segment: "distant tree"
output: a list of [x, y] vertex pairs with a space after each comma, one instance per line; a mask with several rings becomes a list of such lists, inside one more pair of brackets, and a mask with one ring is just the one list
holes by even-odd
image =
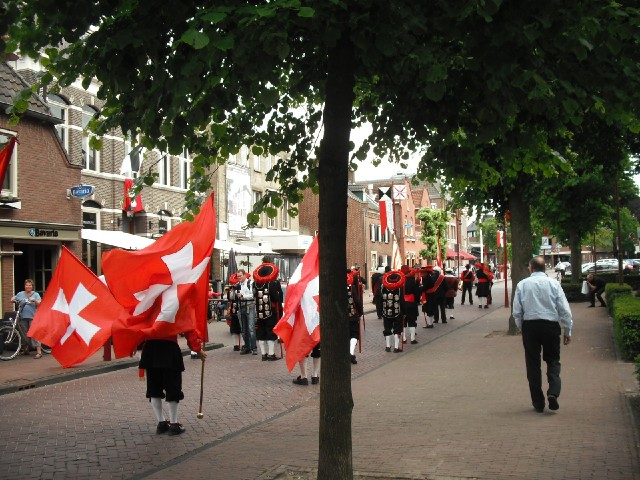
[[422, 222], [421, 240], [428, 248], [420, 250], [420, 256], [429, 259], [438, 259], [438, 244], [443, 259], [445, 258], [447, 245], [446, 230], [449, 220], [449, 213], [441, 209], [433, 209], [425, 207], [420, 209], [415, 217]]

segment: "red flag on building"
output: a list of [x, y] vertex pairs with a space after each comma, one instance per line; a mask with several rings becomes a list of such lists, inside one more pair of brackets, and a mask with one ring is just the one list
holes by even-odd
[[380, 187], [378, 190], [381, 228], [383, 236], [388, 227], [393, 234], [394, 228], [393, 205], [391, 195], [391, 187]]
[[309, 249], [294, 272], [287, 286], [283, 316], [273, 330], [282, 340], [286, 349], [286, 361], [289, 371], [293, 370], [296, 364], [306, 356], [320, 340], [319, 273], [318, 244], [318, 237], [315, 237]]
[[110, 337], [112, 324], [124, 312], [104, 283], [63, 245], [62, 254], [42, 301], [37, 310], [28, 335], [43, 343], [52, 347], [52, 354], [63, 367], [69, 367], [83, 362], [101, 348]]
[[195, 330], [202, 340], [207, 340], [207, 317], [210, 259], [215, 239], [215, 213], [212, 194], [205, 202], [192, 222], [185, 222], [173, 228], [150, 246], [137, 251], [112, 250], [103, 256], [102, 266], [107, 285], [118, 302], [125, 308], [127, 315], [114, 323], [112, 333], [115, 354], [117, 358], [130, 355], [144, 339], [171, 337], [179, 333]]
[[133, 198], [131, 197], [130, 192], [133, 186], [134, 181], [130, 178], [126, 178], [124, 181], [124, 191], [123, 210], [129, 214], [137, 213], [144, 210], [141, 194], [139, 194]]
[[0, 152], [0, 189], [3, 184], [12, 157], [15, 144], [17, 141], [17, 137], [12, 136], [7, 145]]

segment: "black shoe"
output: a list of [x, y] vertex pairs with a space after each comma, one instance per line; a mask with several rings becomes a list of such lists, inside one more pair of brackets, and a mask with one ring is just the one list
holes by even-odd
[[352, 364], [356, 364], [358, 363], [356, 359], [356, 356], [354, 355], [349, 356], [351, 357], [350, 360]]
[[299, 376], [291, 382], [294, 384], [299, 385], [305, 385], [305, 386], [309, 384], [307, 377], [303, 378], [300, 376]]
[[434, 327], [433, 323], [432, 325], [428, 325], [425, 327], [423, 328], [434, 328]]
[[240, 347], [238, 345], [234, 345], [233, 350], [234, 351], [240, 351]]
[[252, 355], [258, 355], [258, 353], [257, 349], [255, 349], [251, 351]]
[[548, 397], [549, 409], [554, 411], [559, 409], [559, 404], [556, 396], [554, 395], [549, 395]]
[[319, 377], [313, 377], [312, 375], [311, 379], [311, 383], [314, 384], [314, 385], [319, 383]]
[[442, 323], [444, 324], [449, 323], [445, 320], [443, 320]]
[[267, 355], [267, 360], [270, 361], [276, 361], [280, 359], [280, 357], [278, 357], [274, 354], [272, 355]]
[[485, 305], [484, 308], [487, 309], [490, 307], [487, 305]]
[[456, 318], [452, 315], [448, 318], [451, 320], [455, 319]]
[[198, 358], [198, 355], [194, 353], [191, 353], [190, 358], [195, 360], [196, 359]]
[[472, 301], [471, 303], [470, 301], [470, 305], [473, 305]]
[[479, 305], [479, 308], [482, 309], [482, 305]]
[[263, 354], [262, 357], [262, 361], [266, 361], [268, 360], [268, 356], [267, 354]]
[[413, 340], [412, 339], [411, 344], [416, 344], [419, 342], [417, 340]]
[[169, 425], [168, 433], [170, 436], [177, 435], [184, 433], [186, 429], [179, 423], [173, 423]]
[[595, 307], [594, 303], [593, 305], [589, 305], [588, 308], [594, 308]]
[[249, 349], [242, 349], [240, 352], [241, 356], [242, 355], [250, 354], [251, 352], [251, 350]]
[[391, 348], [389, 347], [385, 347], [385, 352], [391, 352]]
[[405, 339], [403, 339], [402, 343], [405, 344], [407, 343], [407, 340]]
[[534, 404], [534, 408], [536, 412], [541, 413], [545, 412], [544, 411], [544, 404], [540, 405], [538, 405]]
[[434, 320], [434, 324], [440, 323], [439, 322], [439, 320]]
[[160, 421], [157, 425], [156, 432], [158, 434], [163, 434], [167, 432], [169, 430], [170, 426], [170, 422], [166, 420], [161, 422]]
[[400, 349], [396, 348], [394, 348], [393, 352], [396, 353], [400, 353], [401, 351]]
[[601, 307], [605, 307], [608, 306], [604, 303], [603, 303], [599, 306]]

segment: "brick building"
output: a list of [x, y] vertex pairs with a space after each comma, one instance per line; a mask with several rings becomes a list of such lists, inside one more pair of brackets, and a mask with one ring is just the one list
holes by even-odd
[[56, 133], [57, 120], [40, 95], [32, 97], [27, 111], [17, 125], [11, 125], [5, 111], [12, 103], [14, 95], [30, 85], [5, 62], [0, 62], [0, 149], [4, 148], [11, 138], [17, 136], [19, 143], [15, 146], [9, 167], [2, 186], [0, 201], [0, 283], [2, 288], [1, 307], [3, 312], [14, 309], [9, 299], [18, 291], [22, 290], [25, 278], [34, 279], [36, 291], [43, 291], [51, 278], [63, 245], [78, 256], [82, 253], [81, 235], [81, 207], [79, 201], [68, 196], [67, 190], [81, 181], [81, 166], [71, 162]]

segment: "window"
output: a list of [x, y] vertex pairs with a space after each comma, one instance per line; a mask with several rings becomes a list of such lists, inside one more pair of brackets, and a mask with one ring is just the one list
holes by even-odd
[[253, 158], [253, 167], [256, 172], [261, 172], [261, 156], [257, 155], [254, 155]]
[[[2, 186], [2, 196], [17, 197], [17, 166], [18, 150], [19, 146], [16, 141], [14, 148], [10, 163], [7, 169]], [[0, 131], [0, 151], [6, 147], [13, 135], [6, 132]]]
[[267, 154], [265, 157], [265, 171], [267, 172], [271, 169], [272, 165], [272, 156]]
[[248, 147], [243, 145], [240, 150], [240, 155], [239, 164], [242, 166], [248, 166]]
[[289, 202], [286, 200], [284, 200], [282, 210], [282, 222], [281, 220], [283, 230], [288, 230], [290, 227], [290, 217], [288, 211], [289, 206]]
[[180, 188], [184, 189], [188, 189], [188, 185], [190, 176], [191, 161], [190, 161], [187, 149], [185, 148], [182, 153], [182, 156], [178, 157], [179, 162], [180, 174]]
[[[253, 193], [253, 203], [254, 205], [259, 202], [262, 198], [262, 192], [254, 190]], [[262, 215], [260, 215], [260, 218], [257, 224], [259, 227], [262, 226]]]
[[98, 151], [94, 148], [90, 147], [90, 139], [94, 137], [93, 135], [86, 131], [89, 121], [97, 114], [96, 110], [89, 106], [84, 106], [82, 113], [82, 120], [83, 134], [82, 143], [83, 165], [86, 170], [98, 171]]
[[376, 228], [376, 230], [375, 241], [380, 242], [382, 237], [382, 232], [381, 225], [377, 225]]
[[375, 242], [375, 230], [376, 228], [374, 224], [370, 224], [370, 240], [371, 242]]
[[67, 131], [68, 126], [67, 123], [68, 118], [67, 111], [67, 102], [62, 98], [56, 95], [47, 95], [47, 101], [50, 109], [54, 117], [59, 119], [63, 122], [55, 126], [57, 132], [65, 149], [68, 150], [67, 141], [68, 136]]
[[163, 185], [170, 186], [170, 158], [167, 153], [157, 162], [158, 174], [158, 179], [157, 183]]
[[[267, 217], [267, 227], [270, 228], [277, 228], [277, 214], [276, 217], [272, 218], [268, 216]], [[270, 206], [273, 207], [272, 203]]]

